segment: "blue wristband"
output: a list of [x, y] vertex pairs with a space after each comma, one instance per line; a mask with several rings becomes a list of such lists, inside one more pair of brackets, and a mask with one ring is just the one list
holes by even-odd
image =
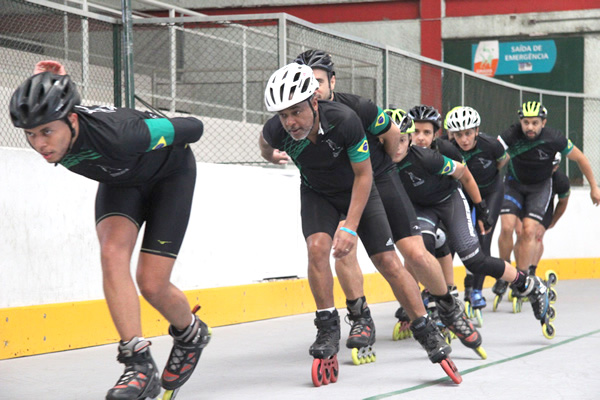
[[345, 227], [341, 227], [340, 230], [344, 231], [351, 234], [351, 235], [356, 236], [357, 236], [357, 233], [354, 231], [350, 229]]

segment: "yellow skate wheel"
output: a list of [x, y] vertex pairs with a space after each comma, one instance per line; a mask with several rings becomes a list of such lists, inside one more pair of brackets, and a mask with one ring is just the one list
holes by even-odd
[[399, 341], [397, 340], [403, 339], [403, 332], [400, 331], [401, 327], [401, 323], [399, 322], [397, 322], [394, 327], [393, 332], [392, 339], [395, 341]]
[[548, 314], [549, 321], [554, 321], [556, 317], [557, 314], [555, 308], [551, 305], [550, 305], [547, 312]]
[[557, 284], [558, 282], [558, 277], [555, 271], [551, 270], [547, 270], [545, 274], [546, 281], [547, 281], [549, 285], [553, 286]]
[[362, 363], [362, 357], [359, 357], [359, 349], [357, 348], [353, 348], [351, 354], [352, 360], [355, 366], [356, 365], [361, 365]]
[[557, 299], [558, 296], [556, 291], [555, 289], [551, 287], [548, 292], [549, 298], [550, 303], [555, 303]]
[[174, 390], [166, 390], [163, 396], [160, 400], [170, 400], [174, 399], [176, 395], [179, 390], [179, 388], [178, 388]]
[[542, 329], [544, 336], [548, 339], [553, 339], [555, 336], [555, 329], [552, 323], [542, 324]]
[[517, 297], [513, 297], [512, 301], [513, 307], [513, 313], [520, 313], [522, 309], [522, 304]]
[[467, 301], [464, 303], [465, 307], [465, 313], [467, 317], [468, 318], [470, 319], [474, 317], [473, 310], [473, 309], [470, 302], [468, 301]]
[[497, 295], [496, 294], [493, 304], [493, 311], [496, 312], [499, 304], [501, 302], [502, 298], [501, 296]]
[[487, 359], [487, 354], [483, 347], [480, 346], [474, 349], [477, 354], [483, 359]]
[[514, 298], [512, 289], [510, 289], [508, 293], [508, 300], [510, 301], [514, 300], [512, 299]]
[[474, 315], [480, 328], [483, 327], [483, 318], [481, 309], [475, 309], [474, 311]]

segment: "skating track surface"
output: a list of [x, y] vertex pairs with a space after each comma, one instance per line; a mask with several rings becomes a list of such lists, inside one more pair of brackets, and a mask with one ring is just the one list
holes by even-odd
[[[483, 290], [489, 305], [484, 311], [484, 325], [480, 330], [488, 357], [485, 361], [457, 340], [452, 343], [452, 357], [463, 377], [461, 385], [452, 384], [439, 365], [429, 362], [424, 351], [414, 339], [392, 341], [396, 303], [371, 304], [377, 330], [377, 362], [358, 366], [352, 364], [350, 351], [342, 346], [339, 354], [340, 373], [338, 382], [317, 388], [312, 385], [310, 371], [312, 360], [307, 351], [314, 338], [313, 313], [237, 325], [214, 328], [212, 341], [203, 353], [200, 364], [191, 379], [179, 392], [177, 400], [196, 399], [425, 399], [463, 400], [488, 399], [600, 399], [600, 380], [598, 376], [600, 357], [600, 280], [571, 280], [558, 282], [557, 318], [555, 322], [556, 336], [551, 341], [545, 338], [529, 304], [525, 304], [522, 313], [513, 314], [511, 304], [505, 298], [497, 312], [492, 312], [493, 295], [489, 289]], [[116, 344], [0, 361], [0, 399], [65, 400], [102, 399], [122, 372], [122, 366], [116, 362]], [[171, 347], [171, 338], [165, 337], [151, 338], [153, 355], [160, 369], [164, 364]], [[349, 326], [342, 323], [343, 339], [348, 335]]]

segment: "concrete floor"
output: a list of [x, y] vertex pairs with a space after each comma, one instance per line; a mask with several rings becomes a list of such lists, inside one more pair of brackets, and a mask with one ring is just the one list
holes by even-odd
[[[314, 339], [313, 313], [245, 324], [214, 328], [212, 341], [203, 354], [201, 362], [191, 379], [181, 390], [177, 399], [338, 399], [479, 399], [600, 399], [600, 381], [598, 377], [596, 359], [600, 345], [600, 280], [560, 281], [556, 287], [558, 294], [556, 328], [556, 337], [550, 341], [542, 335], [540, 324], [534, 319], [530, 304], [526, 303], [522, 313], [513, 315], [511, 305], [506, 299], [495, 313], [491, 311], [492, 294], [489, 289], [483, 291], [490, 305], [484, 311], [484, 326], [480, 329], [488, 359], [484, 360], [457, 341], [453, 342], [452, 358], [463, 376], [461, 385], [451, 383], [439, 365], [430, 363], [421, 347], [413, 340], [391, 341], [396, 303], [370, 305], [377, 327], [377, 362], [354, 367], [349, 349], [342, 348], [339, 353], [340, 373], [338, 382], [317, 388], [312, 385], [310, 372], [312, 359], [308, 354], [308, 348]], [[116, 344], [0, 361], [0, 399], [74, 399], [103, 399], [107, 390], [114, 384], [122, 371], [122, 366], [115, 361]], [[172, 345], [169, 337], [151, 338], [153, 355], [161, 369]], [[343, 337], [348, 333], [348, 326], [344, 324]]]

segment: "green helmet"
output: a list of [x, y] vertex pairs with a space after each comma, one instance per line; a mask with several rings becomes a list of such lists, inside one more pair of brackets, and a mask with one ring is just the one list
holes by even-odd
[[383, 111], [388, 114], [392, 120], [399, 128], [402, 134], [409, 133], [414, 133], [415, 129], [414, 121], [407, 114], [405, 110], [399, 109], [388, 108]]
[[547, 119], [547, 110], [540, 102], [534, 101], [531, 101], [523, 103], [522, 107], [518, 110], [518, 114], [520, 119], [528, 117], [539, 117], [543, 119]]

